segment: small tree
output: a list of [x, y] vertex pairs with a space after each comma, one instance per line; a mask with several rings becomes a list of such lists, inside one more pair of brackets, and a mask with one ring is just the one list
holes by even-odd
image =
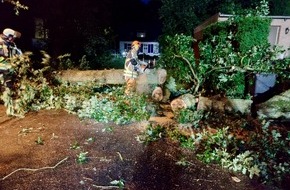
[[168, 71], [178, 84], [182, 84], [189, 85], [193, 94], [198, 94], [202, 92], [218, 94], [219, 93], [224, 93], [228, 96], [233, 97], [240, 98], [244, 97], [245, 85], [245, 75], [252, 73], [258, 73], [262, 72], [271, 73], [276, 73], [282, 76], [287, 76], [283, 72], [289, 63], [289, 59], [281, 60], [277, 60], [277, 55], [285, 50], [278, 47], [271, 48], [267, 40], [269, 30], [270, 20], [263, 16], [269, 13], [267, 3], [262, 0], [261, 5], [254, 10], [248, 10], [242, 15], [235, 15], [227, 21], [215, 24], [206, 29], [204, 41], [199, 44], [200, 52], [199, 64], [196, 63], [193, 56], [192, 44], [194, 40], [192, 37], [181, 35], [175, 35], [173, 38], [168, 36], [164, 38], [165, 44], [164, 52], [160, 62]]

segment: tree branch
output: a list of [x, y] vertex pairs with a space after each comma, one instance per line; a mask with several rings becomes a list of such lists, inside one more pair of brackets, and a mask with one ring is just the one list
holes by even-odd
[[190, 68], [192, 75], [193, 75], [195, 80], [192, 81], [194, 82], [196, 86], [195, 85], [194, 95], [198, 90], [200, 85], [200, 81], [197, 75], [188, 59], [187, 59], [184, 57], [183, 56], [174, 54], [174, 57], [179, 58], [188, 64], [189, 68]]
[[22, 4], [18, 1], [12, 0], [3, 0], [0, 2], [5, 3], [3, 2], [9, 3], [13, 5], [14, 5], [15, 14], [18, 15], [19, 15], [19, 11], [20, 9], [27, 10], [28, 10], [28, 6], [26, 6]]
[[120, 189], [120, 187], [118, 186], [101, 186], [97, 185], [93, 185], [91, 186], [101, 189], [105, 189], [103, 190], [108, 189]]
[[54, 169], [62, 163], [68, 159], [68, 157], [67, 157], [65, 158], [57, 163], [57, 164], [51, 167], [43, 167], [38, 169], [24, 168], [20, 168], [3, 177], [1, 180], [3, 181], [4, 180], [13, 174], [19, 171], [34, 171], [32, 172], [46, 169]]

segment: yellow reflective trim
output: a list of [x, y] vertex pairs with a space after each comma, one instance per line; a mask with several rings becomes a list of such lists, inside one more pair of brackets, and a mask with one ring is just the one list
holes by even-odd
[[124, 76], [126, 76], [132, 78], [137, 78], [138, 77], [138, 73], [134, 71], [126, 70], [124, 72]]

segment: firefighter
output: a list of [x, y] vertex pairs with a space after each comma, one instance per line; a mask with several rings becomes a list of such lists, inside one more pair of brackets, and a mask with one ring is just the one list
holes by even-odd
[[14, 42], [15, 38], [19, 38], [21, 37], [21, 33], [12, 29], [8, 28], [7, 28], [5, 29], [4, 29], [2, 34], [0, 34], [0, 56], [2, 56], [6, 58], [11, 56], [11, 48], [16, 47]]
[[138, 59], [138, 52], [141, 46], [141, 43], [138, 41], [133, 41], [131, 45], [131, 49], [127, 54], [125, 61], [124, 70], [124, 74], [126, 85], [125, 94], [129, 95], [131, 93], [136, 91], [136, 85], [137, 85], [136, 81], [140, 73], [143, 73], [147, 66], [147, 63]]

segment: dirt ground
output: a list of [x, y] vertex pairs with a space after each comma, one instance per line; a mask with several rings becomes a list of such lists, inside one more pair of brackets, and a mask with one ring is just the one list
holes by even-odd
[[[114, 124], [102, 124], [91, 121], [81, 121], [77, 116], [69, 114], [63, 110], [44, 110], [27, 114], [25, 118], [11, 118], [6, 116], [4, 106], [0, 104], [0, 190], [73, 190], [106, 189], [117, 189], [119, 188], [109, 183], [115, 180], [124, 181], [124, 189], [133, 190], [207, 190], [212, 189], [217, 190], [221, 189], [234, 190], [268, 189], [245, 176], [234, 174], [217, 166], [206, 165], [195, 159], [191, 152], [178, 148], [178, 145], [165, 139], [146, 145], [140, 143], [135, 139], [145, 128], [148, 123], [136, 123], [124, 126], [118, 126]], [[81, 164], [76, 161], [80, 153], [87, 153], [88, 162]], [[176, 162], [185, 157], [190, 164], [186, 166], [177, 165]], [[233, 177], [236, 177], [242, 181], [236, 182]]]

